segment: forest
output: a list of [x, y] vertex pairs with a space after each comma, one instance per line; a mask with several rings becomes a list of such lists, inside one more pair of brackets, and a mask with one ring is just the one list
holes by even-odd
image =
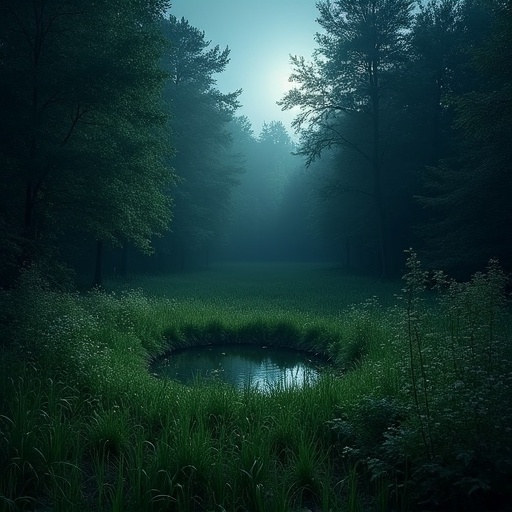
[[[242, 90], [220, 91], [216, 80], [230, 65], [230, 48], [217, 45], [202, 28], [176, 16], [169, 0], [0, 0], [0, 511], [311, 512], [402, 511], [507, 511], [512, 507], [512, 316], [510, 306], [512, 258], [512, 1], [502, 0], [318, 0], [315, 42], [312, 56], [291, 55], [290, 86], [277, 104], [295, 113], [291, 132], [279, 119], [265, 122], [257, 135], [249, 117], [240, 114]], [[279, 348], [326, 362], [317, 379], [237, 388], [216, 375], [186, 383], [157, 374], [155, 364], [197, 347], [220, 347], [222, 357], [233, 346], [257, 347], [256, 354]]]

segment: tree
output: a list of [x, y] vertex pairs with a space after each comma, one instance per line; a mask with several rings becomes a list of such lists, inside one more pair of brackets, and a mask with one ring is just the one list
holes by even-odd
[[[316, 35], [317, 49], [310, 64], [302, 57], [291, 57], [295, 69], [290, 79], [300, 85], [290, 90], [280, 103], [284, 109], [300, 107], [301, 111], [294, 121], [294, 126], [301, 134], [301, 145], [299, 153], [305, 155], [309, 164], [327, 148], [337, 146], [358, 154], [371, 176], [372, 188], [368, 193], [372, 195], [375, 207], [379, 237], [381, 274], [385, 276], [388, 272], [386, 211], [384, 185], [383, 136], [385, 132], [383, 114], [387, 95], [391, 94], [396, 70], [403, 64], [406, 51], [406, 32], [410, 27], [413, 4], [411, 0], [327, 0], [318, 2], [320, 15], [318, 21], [324, 32]], [[355, 138], [345, 128], [345, 122], [354, 123], [353, 118], [366, 125], [364, 139]]]
[[227, 127], [238, 107], [238, 97], [241, 91], [225, 94], [217, 90], [214, 75], [223, 71], [229, 62], [229, 48], [221, 49], [217, 46], [212, 47], [203, 32], [194, 27], [186, 20], [170, 16], [162, 25], [164, 35], [169, 42], [169, 50], [163, 58], [163, 69], [170, 75], [164, 90], [164, 100], [172, 115], [169, 125], [176, 151], [168, 163], [175, 168], [179, 181], [169, 189], [169, 193], [174, 199], [174, 219], [172, 232], [158, 242], [160, 254], [172, 255], [180, 268], [185, 267], [185, 260], [195, 254], [207, 255], [209, 245], [221, 232], [229, 213], [231, 191], [236, 184], [239, 168], [229, 155], [231, 143]]
[[[373, 196], [367, 191], [371, 189], [371, 176], [360, 166], [364, 165], [353, 152], [348, 154], [338, 148], [326, 149], [321, 159], [311, 164], [311, 168], [315, 176], [311, 179], [309, 204], [311, 224], [319, 241], [327, 252], [347, 269], [373, 272], [379, 268], [379, 236], [374, 219], [375, 214]], [[343, 167], [343, 173], [338, 172]]]
[[6, 201], [3, 215], [4, 234], [9, 240], [18, 266], [33, 262], [51, 246], [56, 246], [58, 237], [69, 231], [77, 231], [102, 241], [118, 244], [127, 239], [143, 250], [149, 250], [150, 235], [167, 227], [170, 217], [170, 203], [162, 191], [173, 176], [163, 164], [163, 155], [170, 150], [163, 131], [165, 118], [160, 103], [159, 96], [164, 76], [158, 65], [164, 42], [158, 32], [158, 21], [167, 2], [163, 0], [139, 1], [101, 0], [96, 2], [57, 0], [32, 0], [24, 2], [5, 0], [0, 9], [0, 109], [2, 117], [9, 120], [0, 130], [0, 154], [4, 164], [4, 185], [0, 193]]
[[[512, 48], [512, 8], [510, 2], [503, 1], [489, 2], [469, 1], [463, 5], [463, 28], [466, 39], [470, 37], [469, 31], [475, 29], [468, 65], [472, 72], [471, 89], [451, 98], [454, 111], [454, 128], [457, 134], [457, 152], [454, 157], [429, 170], [426, 190], [421, 201], [431, 216], [430, 222], [423, 226], [420, 232], [426, 240], [425, 251], [431, 263], [465, 274], [471, 273], [485, 265], [490, 258], [500, 258], [506, 265], [512, 255], [512, 241], [510, 237], [510, 228], [512, 224], [512, 209], [509, 194], [512, 185], [511, 172], [512, 152], [510, 143], [512, 120], [512, 75], [508, 61]], [[482, 20], [487, 20], [488, 26], [482, 25]]]
[[449, 99], [467, 78], [463, 71], [465, 59], [461, 55], [463, 48], [460, 26], [461, 18], [460, 0], [432, 0], [425, 4], [420, 4], [419, 11], [415, 17], [411, 35], [411, 57], [402, 81], [403, 85], [402, 89], [403, 95], [407, 97], [405, 104], [410, 117], [416, 126], [408, 128], [414, 132], [419, 143], [417, 147], [422, 156], [423, 164], [431, 166], [437, 164], [440, 158], [447, 157], [451, 150], [449, 146], [452, 142], [451, 126], [453, 121], [453, 112], [449, 105]]

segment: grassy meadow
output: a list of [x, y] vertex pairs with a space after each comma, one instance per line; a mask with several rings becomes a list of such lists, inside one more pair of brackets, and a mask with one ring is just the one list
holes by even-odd
[[[512, 369], [509, 338], [511, 327], [505, 277], [495, 262], [467, 283], [455, 283], [442, 274], [428, 275], [411, 252], [403, 281], [385, 282], [349, 275], [326, 265], [284, 264], [218, 266], [206, 271], [165, 276], [134, 277], [85, 294], [52, 291], [36, 271], [26, 271], [17, 288], [0, 292], [0, 322], [2, 330], [0, 400], [0, 510], [75, 511], [200, 511], [237, 512], [465, 510], [507, 510], [511, 502], [512, 448]], [[151, 360], [166, 351], [198, 344], [262, 343], [322, 353], [333, 362], [333, 371], [302, 389], [278, 386], [264, 394], [250, 388], [239, 391], [220, 383], [200, 383], [192, 387], [156, 378], [147, 370]]]

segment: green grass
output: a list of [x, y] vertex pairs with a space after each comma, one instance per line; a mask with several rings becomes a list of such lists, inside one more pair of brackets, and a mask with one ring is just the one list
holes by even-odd
[[385, 304], [394, 304], [394, 295], [400, 291], [401, 285], [399, 281], [379, 281], [366, 277], [350, 275], [332, 265], [327, 264], [289, 263], [271, 263], [265, 264], [240, 263], [231, 265], [219, 264], [206, 271], [190, 273], [183, 273], [166, 276], [154, 276], [132, 277], [128, 283], [117, 284], [116, 281], [109, 283], [109, 288], [120, 289], [135, 289], [139, 288], [149, 295], [174, 299], [183, 307], [199, 307], [213, 310], [217, 309], [234, 314], [244, 314], [257, 312], [261, 315], [288, 314], [328, 317], [336, 316], [348, 306], [361, 303], [375, 295]]
[[[0, 296], [6, 343], [0, 352], [0, 510], [242, 511], [294, 511], [303, 508], [327, 511], [384, 510], [412, 510], [423, 500], [426, 506], [449, 509], [461, 502], [466, 510], [480, 510], [493, 500], [505, 509], [512, 457], [510, 432], [512, 375], [507, 340], [510, 322], [503, 296], [504, 278], [496, 267], [465, 284], [452, 283], [436, 303], [424, 291], [423, 271], [411, 261], [405, 284], [348, 276], [332, 268], [307, 265], [278, 265], [219, 267], [206, 272], [132, 279], [128, 284], [109, 283], [110, 291], [78, 295], [51, 292], [27, 274], [25, 284]], [[249, 343], [261, 341], [328, 354], [337, 370], [302, 388], [277, 386], [264, 394], [248, 388], [239, 392], [224, 384], [199, 382], [192, 387], [154, 378], [147, 370], [151, 358], [169, 349], [203, 343]]]
[[[153, 302], [152, 325], [161, 326], [170, 347], [176, 348], [189, 345], [215, 343], [265, 343], [323, 352], [328, 355], [341, 366], [349, 366], [362, 358], [372, 345], [380, 345], [389, 335], [389, 323], [386, 318], [385, 307], [396, 302], [396, 296], [400, 291], [401, 283], [394, 281], [376, 281], [366, 277], [350, 276], [332, 266], [294, 263], [290, 264], [240, 264], [228, 266], [220, 265], [207, 272], [188, 273], [165, 276], [149, 276], [131, 279], [128, 283], [108, 282], [108, 288], [119, 295], [136, 288], [144, 296], [157, 300]], [[166, 299], [164, 308], [158, 299]], [[141, 319], [138, 324], [143, 326], [146, 320]]]

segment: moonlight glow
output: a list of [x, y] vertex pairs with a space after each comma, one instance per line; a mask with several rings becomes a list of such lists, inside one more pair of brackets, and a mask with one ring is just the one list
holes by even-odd
[[263, 0], [259, 2], [245, 2], [230, 0], [173, 0], [171, 13], [179, 18], [183, 16], [206, 33], [207, 39], [212, 41], [213, 46], [219, 44], [221, 48], [228, 46], [231, 50], [230, 61], [225, 71], [217, 77], [217, 86], [223, 92], [230, 92], [241, 88], [243, 91], [240, 97], [241, 107], [237, 113], [248, 117], [256, 134], [260, 132], [263, 122], [282, 121], [290, 131], [292, 122], [297, 113], [297, 109], [284, 111], [276, 104], [295, 84], [288, 82], [288, 78], [291, 73], [289, 54], [310, 57], [314, 48], [314, 33], [319, 30], [315, 20], [318, 14], [315, 0]]

